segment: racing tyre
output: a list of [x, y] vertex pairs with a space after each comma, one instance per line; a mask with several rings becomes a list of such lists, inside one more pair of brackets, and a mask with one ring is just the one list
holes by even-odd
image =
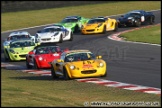
[[68, 41], [72, 41], [73, 39], [73, 33], [71, 32], [70, 36], [70, 40]]
[[54, 79], [58, 78], [56, 75], [55, 71], [52, 65], [51, 66], [51, 71], [52, 79]]
[[75, 34], [76, 33], [79, 32], [79, 26], [77, 24], [74, 29]]
[[154, 23], [153, 18], [154, 17], [150, 17], [149, 25], [150, 23], [152, 25]]
[[8, 60], [9, 62], [13, 61], [10, 59], [9, 53], [8, 55], [8, 51], [7, 54], [8, 58], [5, 57], [5, 60]]
[[6, 62], [8, 59], [5, 55], [4, 53], [4, 58]]
[[26, 59], [26, 65], [27, 69], [31, 69], [32, 68], [31, 64], [30, 66], [28, 62], [27, 61], [27, 57]]
[[64, 67], [63, 71], [64, 77], [65, 80], [69, 80], [70, 78], [65, 67]]
[[141, 25], [141, 21], [138, 19], [135, 20], [135, 25], [136, 27], [140, 27]]
[[62, 36], [63, 38], [62, 33], [59, 40], [59, 43], [62, 43], [63, 41]]
[[34, 61], [34, 69], [39, 69], [37, 64], [35, 59]]
[[114, 31], [117, 31], [118, 29], [118, 25], [119, 24], [115, 23], [115, 27]]
[[104, 35], [106, 32], [106, 26], [104, 26], [103, 31]]

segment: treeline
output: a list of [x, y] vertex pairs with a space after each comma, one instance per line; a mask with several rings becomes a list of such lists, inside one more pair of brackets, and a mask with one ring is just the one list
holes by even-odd
[[80, 5], [93, 4], [103, 3], [112, 2], [117, 2], [115, 1], [1, 1], [1, 13], [8, 12], [24, 11], [33, 10], [45, 9], [52, 8], [64, 7], [71, 6], [76, 6]]

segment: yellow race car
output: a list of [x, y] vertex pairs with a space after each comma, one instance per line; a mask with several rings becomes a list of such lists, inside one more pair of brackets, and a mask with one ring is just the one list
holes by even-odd
[[81, 31], [82, 34], [86, 34], [101, 33], [106, 33], [108, 31], [117, 31], [118, 29], [118, 24], [116, 20], [117, 19], [113, 19], [105, 17], [97, 17], [95, 18], [91, 18], [87, 23], [82, 26]]
[[106, 63], [103, 59], [102, 61], [102, 56], [94, 56], [94, 54], [88, 50], [69, 50], [62, 53], [60, 59], [55, 60], [50, 63], [51, 65], [51, 70], [52, 78], [54, 79], [60, 77], [58, 76], [63, 76], [65, 80], [76, 78], [94, 77], [100, 77], [104, 76], [104, 78], [107, 74], [106, 69]]

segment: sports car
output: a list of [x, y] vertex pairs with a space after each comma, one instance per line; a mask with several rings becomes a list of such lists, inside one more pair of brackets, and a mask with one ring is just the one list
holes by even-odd
[[4, 54], [5, 60], [14, 61], [18, 61], [27, 59], [26, 58], [26, 54], [29, 54], [27, 53], [34, 49], [34, 47], [38, 45], [40, 43], [36, 43], [34, 42], [30, 39], [22, 39], [24, 40], [19, 40], [11, 41], [9, 45], [4, 46]]
[[63, 27], [65, 26], [60, 25], [56, 24], [58, 25], [54, 24], [56, 25], [46, 27], [42, 30], [37, 31], [36, 36], [35, 34], [36, 38], [36, 42], [43, 43], [53, 43], [57, 42], [62, 43], [62, 42], [67, 40], [72, 41], [73, 39], [73, 34], [71, 30], [71, 29]]
[[50, 63], [51, 65], [51, 70], [52, 78], [54, 79], [60, 77], [58, 76], [63, 76], [65, 80], [76, 78], [93, 77], [105, 76], [107, 75], [106, 68], [106, 63], [102, 58], [102, 56], [96, 56], [91, 52], [88, 50], [68, 50], [61, 54], [61, 55], [60, 59], [55, 60]]
[[95, 17], [97, 18], [92, 18], [84, 25], [83, 25], [81, 30], [82, 34], [86, 34], [99, 33], [106, 33], [106, 31], [117, 31], [118, 27], [116, 19], [113, 19], [105, 17]]
[[56, 59], [59, 59], [61, 54], [63, 51], [58, 45], [54, 44], [42, 44], [38, 46], [37, 46], [31, 51], [26, 55], [26, 64], [27, 68], [33, 68], [37, 69], [44, 68], [49, 68], [52, 66], [48, 63], [51, 62]]
[[8, 37], [6, 37], [8, 38], [2, 41], [4, 41], [3, 44], [4, 46], [9, 45], [10, 42], [14, 40], [26, 39], [30, 39], [34, 41], [35, 43], [35, 36], [32, 36], [29, 32], [25, 31], [17, 31], [10, 33]]
[[73, 33], [75, 32], [79, 32], [81, 29], [82, 25], [83, 25], [89, 21], [89, 18], [87, 18], [80, 16], [68, 16], [64, 18], [59, 24], [60, 24], [66, 27], [71, 29]]
[[142, 25], [140, 24], [149, 24], [147, 23], [152, 24], [153, 24], [155, 19], [155, 17], [152, 12], [147, 12], [143, 10], [133, 10], [135, 11], [131, 11], [127, 13], [126, 14], [121, 16], [121, 17], [118, 18], [118, 25], [119, 27], [126, 26], [134, 26], [138, 27]]

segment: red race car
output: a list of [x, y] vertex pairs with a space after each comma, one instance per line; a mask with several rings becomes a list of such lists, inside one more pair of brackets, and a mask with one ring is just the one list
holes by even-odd
[[38, 46], [37, 46], [31, 51], [26, 55], [26, 65], [28, 69], [35, 67], [33, 68], [37, 69], [44, 68], [49, 68], [52, 66], [48, 63], [51, 62], [56, 59], [59, 59], [61, 55], [61, 53], [67, 50], [69, 49], [64, 50], [64, 51], [62, 50], [61, 49], [58, 45], [54, 44], [42, 44]]

